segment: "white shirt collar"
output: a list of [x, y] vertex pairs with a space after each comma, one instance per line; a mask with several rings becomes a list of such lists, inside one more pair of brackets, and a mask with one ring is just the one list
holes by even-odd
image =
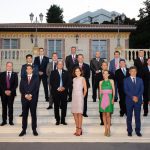
[[31, 74], [27, 76], [31, 78], [33, 75], [34, 74]]

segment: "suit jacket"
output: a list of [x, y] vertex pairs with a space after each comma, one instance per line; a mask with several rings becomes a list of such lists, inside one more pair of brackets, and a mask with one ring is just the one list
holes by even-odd
[[102, 67], [102, 63], [104, 62], [104, 60], [100, 58], [98, 62], [96, 59], [97, 58], [93, 58], [90, 62], [90, 68], [91, 70], [93, 75], [95, 75], [97, 70], [102, 70], [101, 65]]
[[40, 62], [40, 57], [38, 56], [39, 57], [35, 57], [34, 61], [34, 65], [37, 65], [38, 66], [38, 70], [43, 72], [43, 75], [46, 75], [46, 71], [47, 65], [49, 62], [49, 58], [45, 56], [44, 55], [41, 65]]
[[[116, 68], [115, 65], [115, 58], [110, 61], [109, 70], [111, 72], [115, 75]], [[120, 57], [119, 61], [121, 59]]]
[[126, 77], [124, 74], [121, 69], [121, 68], [117, 70], [116, 70], [115, 74], [115, 78], [117, 82], [118, 87], [118, 91], [124, 93], [124, 79], [130, 76], [129, 71], [129, 70], [130, 69], [126, 68]]
[[73, 62], [72, 55], [68, 55], [65, 60], [66, 67], [69, 72], [72, 73], [73, 68], [76, 63], [77, 65], [77, 54], [76, 57], [75, 62]]
[[[26, 72], [26, 68], [27, 64], [23, 64], [25, 65], [22, 65], [21, 72], [21, 78], [25, 78], [27, 74]], [[33, 64], [32, 67], [33, 65], [33, 74], [37, 76], [39, 75], [38, 66]]]
[[[56, 92], [60, 85], [60, 76], [58, 70], [55, 70], [51, 72], [50, 79], [50, 83], [53, 95], [55, 92]], [[69, 77], [68, 71], [67, 71], [63, 69], [62, 70], [62, 78], [63, 86], [65, 89], [65, 91], [63, 92], [67, 93], [70, 80]]]
[[32, 102], [35, 101], [33, 102], [37, 102], [38, 98], [39, 83], [39, 79], [38, 76], [34, 75], [33, 74], [30, 82], [30, 84], [28, 84], [28, 80], [27, 75], [25, 78], [21, 78], [20, 85], [21, 99], [24, 101], [28, 100], [25, 98], [26, 93], [27, 94], [31, 94], [32, 96]]
[[137, 75], [140, 77], [142, 77], [142, 73], [143, 69], [147, 64], [147, 61], [144, 57], [144, 62], [142, 63], [140, 59], [141, 58], [138, 58], [134, 60], [134, 64], [137, 68], [138, 72]]
[[129, 105], [133, 104], [134, 103], [132, 98], [134, 97], [132, 96], [137, 96], [138, 98], [138, 102], [137, 104], [141, 105], [142, 103], [142, 97], [144, 89], [143, 82], [141, 78], [137, 77], [136, 78], [136, 85], [134, 85], [134, 83], [132, 81], [131, 77], [128, 77], [124, 79], [124, 91], [126, 95], [126, 104]]
[[49, 80], [50, 78], [51, 71], [53, 71], [53, 61], [52, 61], [50, 62], [49, 62], [46, 69], [46, 73], [48, 77]]
[[147, 94], [148, 92], [150, 79], [150, 72], [148, 68], [148, 66], [145, 66], [142, 71], [142, 77], [144, 84], [144, 94]]
[[150, 82], [149, 80], [149, 84], [148, 93], [148, 101], [150, 101]]
[[[84, 63], [83, 64], [82, 68], [83, 74], [84, 79], [85, 78], [87, 86], [87, 88], [90, 88], [89, 77], [90, 79], [90, 66], [88, 64]], [[73, 66], [75, 67], [73, 68], [78, 67], [79, 67], [79, 63]]]
[[[11, 91], [11, 95], [14, 96], [16, 96], [16, 89], [18, 86], [18, 77], [17, 73], [13, 72], [11, 73], [10, 82], [10, 89], [9, 90]], [[0, 86], [1, 96], [5, 96], [5, 90], [7, 90], [7, 86], [6, 81], [7, 74], [6, 71], [4, 73], [3, 71], [0, 75]]]

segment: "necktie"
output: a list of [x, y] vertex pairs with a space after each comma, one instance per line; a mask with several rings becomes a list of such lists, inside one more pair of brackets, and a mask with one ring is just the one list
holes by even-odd
[[28, 76], [28, 84], [30, 84], [31, 78], [32, 77]]
[[115, 66], [116, 70], [119, 69], [119, 64], [117, 59], [115, 62]]
[[63, 72], [59, 71], [60, 79], [60, 87], [64, 86], [63, 85], [62, 78], [62, 73]]
[[42, 62], [43, 58], [44, 57], [40, 56], [40, 65]]
[[56, 70], [56, 63], [54, 61], [54, 66], [53, 70]]
[[133, 78], [133, 83], [135, 86], [136, 83], [135, 78]]
[[123, 73], [125, 77], [126, 75], [126, 71], [123, 67]]
[[72, 56], [73, 62], [74, 64], [75, 62], [75, 55]]
[[6, 79], [7, 89], [10, 89], [10, 72], [8, 72]]

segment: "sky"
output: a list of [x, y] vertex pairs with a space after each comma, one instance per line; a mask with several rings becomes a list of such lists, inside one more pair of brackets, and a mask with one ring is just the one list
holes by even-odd
[[[64, 11], [63, 16], [64, 14], [64, 19], [67, 23], [71, 19], [87, 11], [95, 11], [102, 8], [107, 10], [110, 11], [116, 11], [120, 13], [125, 13], [127, 17], [132, 18], [137, 18], [138, 20], [139, 9], [144, 7], [143, 6], [143, 1], [145, 0], [0, 0], [0, 23], [29, 23], [30, 21], [29, 15], [32, 11], [35, 17], [39, 17], [40, 12], [41, 14], [42, 12], [44, 16], [46, 16], [47, 9], [49, 9], [50, 5], [55, 4], [59, 5]], [[44, 18], [43, 22], [47, 22], [45, 17]]]

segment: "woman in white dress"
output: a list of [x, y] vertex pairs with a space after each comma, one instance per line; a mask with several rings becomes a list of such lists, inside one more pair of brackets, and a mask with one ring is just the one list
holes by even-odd
[[76, 67], [75, 69], [74, 67], [73, 74], [74, 77], [73, 82], [73, 87], [72, 96], [71, 111], [73, 114], [76, 126], [76, 133], [75, 131], [74, 135], [78, 136], [82, 135], [82, 120], [83, 116], [82, 118], [84, 103], [84, 96], [85, 96], [87, 91], [87, 87], [85, 79], [83, 76], [82, 69], [81, 71], [80, 67]]

